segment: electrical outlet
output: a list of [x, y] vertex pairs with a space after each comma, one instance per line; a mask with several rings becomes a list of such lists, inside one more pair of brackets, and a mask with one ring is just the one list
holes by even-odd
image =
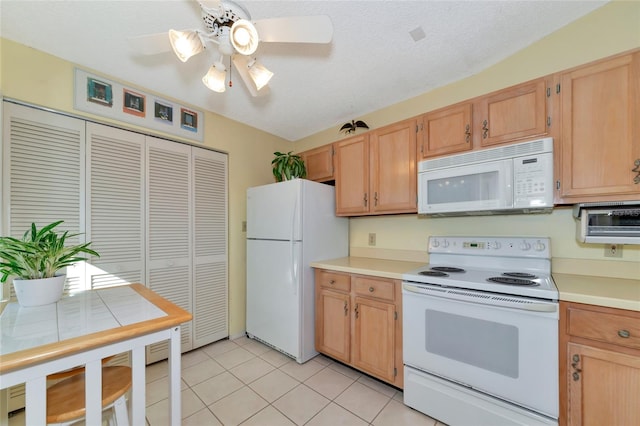
[[368, 244], [370, 246], [375, 246], [376, 244], [376, 233], [369, 233]]
[[622, 258], [623, 245], [619, 244], [607, 244], [606, 243], [605, 248], [604, 256], [607, 257]]

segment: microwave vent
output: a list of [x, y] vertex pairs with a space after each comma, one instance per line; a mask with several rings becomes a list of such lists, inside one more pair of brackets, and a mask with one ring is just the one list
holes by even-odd
[[499, 147], [442, 157], [430, 160], [426, 160], [419, 163], [419, 172], [423, 171], [439, 169], [485, 162], [490, 161], [533, 155], [548, 152], [553, 152], [553, 138], [542, 139]]

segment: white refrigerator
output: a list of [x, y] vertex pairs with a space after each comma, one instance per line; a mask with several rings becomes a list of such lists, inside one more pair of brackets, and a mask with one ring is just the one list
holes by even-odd
[[246, 328], [248, 336], [263, 342], [295, 359], [300, 364], [316, 356], [314, 333], [315, 312], [314, 275], [310, 262], [348, 256], [348, 219], [335, 217], [335, 192], [332, 186], [301, 179], [287, 181], [247, 189], [247, 259]]

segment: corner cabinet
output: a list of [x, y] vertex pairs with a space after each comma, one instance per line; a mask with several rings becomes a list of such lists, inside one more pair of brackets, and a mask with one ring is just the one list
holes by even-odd
[[560, 200], [565, 203], [638, 199], [640, 191], [640, 53], [637, 51], [576, 68], [560, 75], [560, 95], [562, 115], [561, 156], [561, 174], [557, 184]]
[[317, 269], [315, 273], [316, 299], [316, 321], [315, 328], [316, 350], [399, 388], [403, 387], [402, 360], [401, 281], [376, 277], [348, 274]]
[[560, 425], [640, 425], [640, 409], [638, 405], [640, 394], [640, 312], [567, 302], [561, 302], [560, 325]]
[[333, 161], [334, 155], [334, 151], [333, 144], [328, 144], [320, 147], [299, 153], [304, 162], [307, 174], [306, 179], [318, 182], [328, 182], [334, 180], [334, 165]]
[[401, 213], [415, 213], [417, 208], [416, 142], [417, 124], [416, 119], [411, 119], [343, 140], [335, 143], [336, 215], [341, 216], [350, 216]]

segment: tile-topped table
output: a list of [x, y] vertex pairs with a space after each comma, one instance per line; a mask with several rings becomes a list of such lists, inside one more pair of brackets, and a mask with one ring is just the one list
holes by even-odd
[[[132, 425], [145, 424], [145, 345], [169, 340], [169, 404], [171, 424], [180, 425], [180, 324], [192, 319], [191, 314], [159, 296], [139, 283], [130, 285], [88, 291], [65, 297], [55, 304], [37, 307], [24, 308], [17, 303], [5, 304], [0, 315], [0, 390], [22, 383], [26, 383], [26, 424], [46, 424], [46, 375], [80, 365], [86, 365], [86, 424], [101, 424], [101, 395], [95, 389], [101, 389], [101, 359], [119, 353], [131, 351], [132, 374], [131, 409]], [[2, 414], [0, 424], [6, 421], [6, 413]]]

